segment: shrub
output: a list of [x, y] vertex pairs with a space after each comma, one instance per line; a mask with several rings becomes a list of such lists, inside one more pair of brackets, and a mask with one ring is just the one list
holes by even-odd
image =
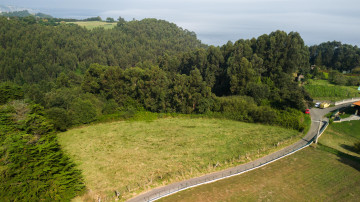
[[118, 105], [115, 101], [114, 99], [109, 99], [111, 100], [108, 100], [105, 104], [104, 108], [102, 109], [102, 113], [105, 114], [111, 114], [115, 113], [118, 109]]
[[255, 122], [263, 123], [268, 124], [272, 124], [276, 123], [277, 117], [278, 116], [276, 110], [275, 110], [270, 107], [266, 106], [263, 106], [259, 107], [254, 110], [253, 111], [252, 115]]
[[218, 98], [220, 105], [220, 110], [219, 110], [225, 117], [233, 120], [249, 122], [254, 122], [253, 118], [251, 114], [256, 107], [257, 107], [252, 98], [243, 96], [231, 96], [233, 97], [228, 97]]
[[0, 86], [0, 104], [6, 104], [8, 101], [13, 100], [23, 99], [24, 95], [23, 91], [22, 91], [21, 87], [15, 84], [9, 83], [1, 83]]
[[56, 130], [65, 131], [70, 125], [71, 127], [71, 121], [66, 110], [62, 108], [55, 107], [47, 110], [46, 111], [46, 117], [51, 120], [51, 122], [54, 126]]
[[302, 131], [306, 128], [304, 114], [300, 111], [299, 111], [295, 109], [289, 108], [285, 110], [278, 111], [277, 115], [277, 119], [276, 121], [277, 125], [278, 125], [282, 126], [286, 128], [293, 129], [300, 131]]
[[73, 101], [70, 107], [70, 112], [69, 112], [72, 119], [72, 123], [76, 125], [77, 124], [84, 124], [89, 123], [95, 120], [96, 120], [97, 115], [96, 110], [93, 104], [88, 100], [83, 100], [78, 98]]

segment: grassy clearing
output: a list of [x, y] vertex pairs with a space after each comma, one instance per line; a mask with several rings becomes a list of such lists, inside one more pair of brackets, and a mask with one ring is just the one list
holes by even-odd
[[103, 27], [105, 29], [111, 29], [117, 25], [117, 23], [116, 22], [112, 23], [105, 22], [101, 21], [80, 21], [76, 22], [69, 22], [70, 25], [70, 23], [74, 24], [78, 24], [77, 25], [85, 27], [87, 29], [91, 30], [97, 27]]
[[358, 93], [357, 86], [340, 86], [332, 84], [331, 84], [326, 80], [310, 80], [308, 84], [304, 86], [304, 87], [308, 93], [309, 92], [313, 99], [318, 100], [324, 100], [337, 101], [349, 98], [358, 97], [360, 97], [360, 94]]
[[360, 121], [349, 121], [351, 122], [347, 122], [335, 123], [331, 124], [325, 132], [319, 139], [319, 142], [322, 144], [335, 149], [341, 152], [354, 156], [360, 157], [360, 154], [353, 151], [354, 142], [355, 143], [360, 141]]
[[360, 162], [335, 155], [325, 151], [318, 146], [318, 148], [310, 147], [262, 168], [234, 177], [180, 192], [160, 200], [161, 201], [253, 201], [358, 201], [360, 194]]
[[296, 141], [302, 136], [296, 131], [276, 127], [244, 123], [234, 121], [214, 119], [177, 117], [178, 118], [166, 118], [149, 121], [127, 121], [99, 124], [70, 130], [64, 133], [59, 134], [59, 141], [66, 152], [71, 155], [85, 176], [85, 182], [91, 196], [83, 196], [83, 200], [100, 195], [111, 200], [115, 189], [120, 191], [124, 199], [130, 198], [132, 194], [158, 186], [208, 173], [253, 160], [257, 158], [286, 146]]

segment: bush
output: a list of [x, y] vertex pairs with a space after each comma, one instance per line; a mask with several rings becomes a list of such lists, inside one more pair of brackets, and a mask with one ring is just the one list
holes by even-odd
[[114, 99], [111, 99], [109, 100], [105, 103], [104, 109], [103, 107], [102, 112], [104, 114], [114, 114], [118, 109], [118, 105], [115, 101]]
[[66, 110], [62, 108], [59, 108], [56, 107], [46, 110], [46, 117], [51, 120], [51, 122], [54, 126], [56, 130], [64, 131], [69, 127], [71, 126], [71, 121]]
[[262, 106], [257, 108], [253, 111], [252, 115], [255, 122], [267, 124], [275, 124], [277, 120], [277, 114], [276, 110], [275, 110], [270, 107], [266, 106]]
[[303, 113], [300, 111], [292, 108], [288, 108], [285, 110], [278, 110], [274, 109], [269, 106], [257, 106], [254, 101], [251, 97], [241, 96], [234, 96], [230, 97], [225, 97], [217, 98], [215, 103], [218, 103], [219, 107], [213, 113], [209, 113], [206, 115], [218, 118], [221, 117], [238, 121], [250, 122], [263, 123], [263, 124], [276, 125], [286, 128], [302, 131], [306, 128], [305, 118]]
[[249, 122], [254, 122], [252, 114], [253, 110], [257, 107], [252, 98], [243, 96], [244, 97], [238, 96], [233, 96], [231, 97], [227, 97], [217, 98], [220, 104], [220, 108], [219, 110], [225, 117], [233, 120]]
[[89, 123], [95, 120], [96, 120], [97, 115], [95, 107], [89, 100], [83, 100], [78, 98], [73, 101], [70, 107], [70, 116], [72, 119], [72, 123], [76, 125], [79, 124], [84, 124]]
[[302, 131], [306, 128], [304, 115], [301, 111], [295, 110], [297, 109], [287, 108], [289, 109], [278, 111], [277, 113], [277, 117], [276, 124], [282, 126], [286, 128], [293, 129], [300, 131]]
[[9, 83], [1, 83], [0, 86], [0, 104], [6, 104], [8, 101], [13, 100], [23, 99], [24, 95], [23, 91], [22, 91], [21, 87], [15, 84]]

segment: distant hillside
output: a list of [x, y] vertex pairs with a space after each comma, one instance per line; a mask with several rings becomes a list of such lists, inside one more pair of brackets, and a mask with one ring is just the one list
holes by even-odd
[[50, 15], [49, 15], [42, 13], [31, 14], [28, 10], [23, 10], [21, 11], [6, 12], [2, 12], [1, 11], [0, 16], [13, 17], [24, 17], [33, 16], [43, 18], [54, 18]]

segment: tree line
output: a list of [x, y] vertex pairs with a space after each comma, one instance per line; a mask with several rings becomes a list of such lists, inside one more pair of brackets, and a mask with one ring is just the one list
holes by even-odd
[[[196, 38], [196, 34], [180, 28], [173, 24], [162, 20], [148, 19], [127, 22], [119, 17], [117, 27], [111, 30], [97, 29], [90, 31], [75, 25], [48, 26], [15, 19], [11, 20], [0, 19], [1, 28], [0, 47], [0, 79], [21, 86], [27, 98], [45, 107], [49, 118], [53, 118], [56, 128], [63, 130], [73, 125], [89, 123], [104, 115], [127, 109], [143, 109], [155, 112], [200, 113], [218, 112], [223, 114], [225, 101], [217, 98], [221, 96], [236, 96], [231, 99], [243, 100], [238, 102], [248, 106], [252, 118], [236, 119], [244, 121], [282, 125], [276, 118], [281, 116], [275, 111], [285, 111], [289, 108], [303, 111], [311, 100], [305, 91], [294, 80], [294, 74], [309, 72], [309, 51], [298, 33], [278, 31], [249, 40], [241, 40], [218, 47], [204, 45]], [[241, 106], [236, 113], [243, 114], [249, 113]], [[273, 117], [273, 121], [259, 116]], [[277, 116], [271, 116], [270, 111]]]
[[347, 72], [351, 72], [356, 69], [356, 74], [360, 73], [359, 69], [360, 67], [360, 48], [355, 45], [355, 46], [347, 44], [343, 44], [337, 41], [328, 42], [322, 43], [318, 45], [314, 45], [309, 47], [310, 55], [310, 63], [319, 66], [324, 66], [328, 69], [336, 70], [341, 72], [345, 71]]

